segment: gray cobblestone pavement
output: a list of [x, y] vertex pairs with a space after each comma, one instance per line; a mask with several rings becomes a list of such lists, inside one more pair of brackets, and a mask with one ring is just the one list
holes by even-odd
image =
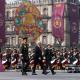
[[21, 72], [11, 71], [8, 71], [4, 72], [0, 72], [0, 80], [80, 80], [80, 73], [68, 73], [64, 72], [56, 71], [56, 73], [57, 74], [53, 75], [50, 73], [46, 74], [48, 75], [44, 75], [43, 76], [42, 71], [37, 71], [35, 72], [39, 75], [32, 75], [31, 72], [28, 72], [28, 75], [26, 76], [27, 75], [23, 76], [22, 77]]

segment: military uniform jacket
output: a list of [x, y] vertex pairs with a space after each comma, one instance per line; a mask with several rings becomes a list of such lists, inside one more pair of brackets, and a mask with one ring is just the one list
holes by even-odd
[[50, 49], [46, 48], [44, 51], [44, 55], [47, 61], [51, 61], [53, 56], [51, 47]]
[[42, 61], [42, 49], [41, 51], [40, 47], [36, 46], [34, 50], [34, 59], [39, 59], [40, 57]]
[[28, 44], [22, 44], [21, 48], [20, 49], [21, 53], [23, 58], [28, 58]]

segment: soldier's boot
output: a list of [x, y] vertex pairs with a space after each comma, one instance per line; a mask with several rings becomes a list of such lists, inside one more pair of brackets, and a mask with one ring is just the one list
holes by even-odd
[[37, 75], [35, 71], [35, 69], [32, 70], [32, 75]]
[[26, 72], [22, 72], [22, 75], [27, 75], [27, 73]]
[[52, 75], [56, 74], [56, 72], [54, 72], [54, 67], [53, 69], [50, 65], [50, 68]]

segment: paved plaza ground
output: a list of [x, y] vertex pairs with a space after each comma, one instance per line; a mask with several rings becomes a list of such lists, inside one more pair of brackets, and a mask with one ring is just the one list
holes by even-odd
[[80, 80], [80, 73], [70, 73], [57, 71], [56, 75], [52, 75], [51, 73], [46, 74], [48, 75], [44, 75], [43, 76], [42, 71], [38, 70], [40, 71], [35, 72], [39, 75], [32, 75], [31, 72], [28, 72], [28, 75], [26, 76], [27, 75], [23, 76], [22, 77], [21, 72], [12, 71], [0, 72], [0, 80]]

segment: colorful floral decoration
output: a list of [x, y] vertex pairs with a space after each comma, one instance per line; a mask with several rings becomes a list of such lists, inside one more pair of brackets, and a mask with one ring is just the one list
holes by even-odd
[[28, 34], [29, 34], [34, 38], [32, 39], [37, 40], [37, 38], [41, 35], [42, 31], [42, 25], [43, 27], [42, 19], [41, 15], [37, 7], [30, 2], [26, 1], [28, 2], [24, 2], [20, 4], [18, 8], [16, 8], [15, 24], [16, 28], [17, 29], [15, 29], [18, 34], [20, 31], [24, 31]]

